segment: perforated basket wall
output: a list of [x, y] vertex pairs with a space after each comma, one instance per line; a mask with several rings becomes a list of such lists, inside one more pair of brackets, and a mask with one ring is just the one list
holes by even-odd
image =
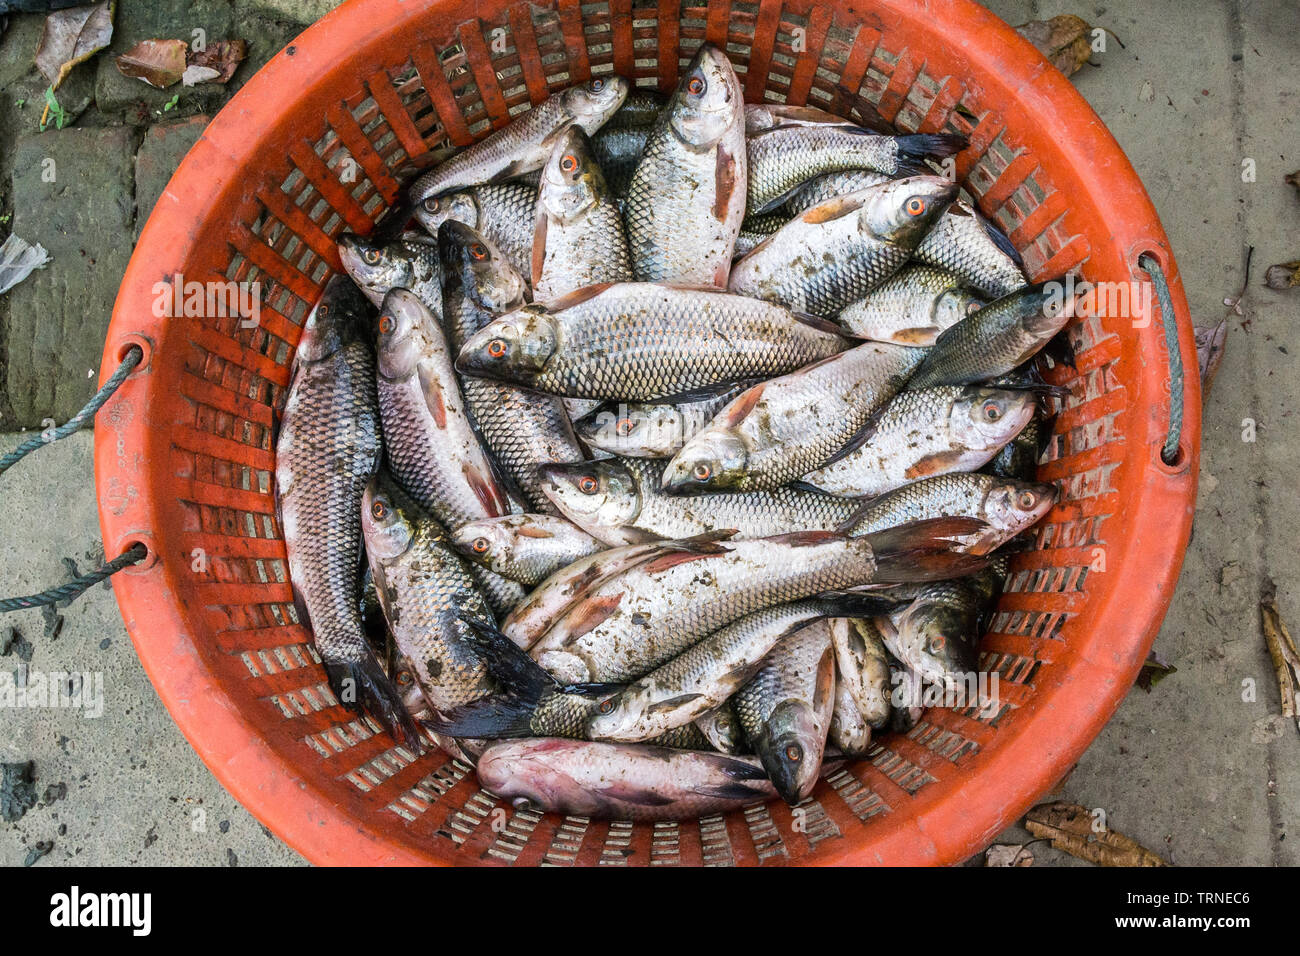
[[[296, 624], [273, 497], [272, 414], [284, 397], [291, 354], [311, 304], [338, 263], [334, 239], [342, 230], [368, 232], [408, 172], [482, 136], [560, 88], [612, 71], [667, 91], [705, 38], [727, 48], [750, 100], [808, 102], [843, 112], [835, 88], [857, 89], [905, 131], [955, 130], [970, 136], [956, 171], [979, 206], [1009, 233], [1036, 278], [1075, 270], [1088, 280], [1145, 281], [1136, 257], [1153, 254], [1171, 278], [1186, 367], [1196, 368], [1180, 282], [1155, 212], [1123, 154], [1071, 85], [994, 16], [965, 0], [713, 3], [554, 0], [540, 5], [489, 0], [465, 8], [450, 0], [353, 0], [302, 35], [244, 88], [214, 121], [174, 177], [146, 227], [119, 296], [105, 352], [105, 376], [132, 342], [147, 353], [95, 430], [97, 481], [105, 546], [110, 555], [142, 540], [149, 561], [115, 578], [114, 589], [141, 658], [172, 716], [223, 784], [275, 832], [313, 861], [555, 864], [952, 863], [976, 851], [1065, 773], [1131, 685], [1167, 606], [1189, 532], [1199, 443], [1198, 396], [1191, 381], [1178, 461], [1160, 461], [1169, 408], [1168, 361], [1159, 315], [1078, 320], [1071, 330], [1079, 367], [1054, 372], [1070, 389], [1041, 475], [1063, 487], [1063, 499], [1037, 530], [1038, 550], [1019, 557], [983, 648], [981, 667], [1000, 676], [997, 713], [932, 708], [913, 732], [881, 738], [870, 757], [831, 774], [797, 818], [780, 801], [723, 817], [639, 826], [517, 812], [478, 788], [473, 770], [436, 753], [417, 760], [333, 700], [304, 629]], [[243, 329], [235, 317], [156, 318], [156, 282], [258, 279], [263, 300], [259, 325]]]

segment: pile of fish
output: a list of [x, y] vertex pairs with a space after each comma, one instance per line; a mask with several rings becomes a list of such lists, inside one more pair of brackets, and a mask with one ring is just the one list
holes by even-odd
[[717, 812], [778, 796], [797, 805], [831, 766], [866, 753], [876, 732], [909, 730], [920, 708], [896, 694], [901, 684], [958, 682], [977, 670], [977, 646], [1017, 545], [1057, 499], [1055, 487], [1032, 480], [1051, 423], [1040, 349], [1070, 360], [1059, 333], [1075, 310], [1048, 285], [1029, 285], [1010, 244], [928, 165], [965, 147], [962, 136], [876, 132], [815, 108], [746, 104], [727, 56], [703, 45], [668, 98], [609, 74], [561, 92], [416, 179], [389, 235], [339, 239], [346, 275], [333, 277], [307, 321], [277, 437], [277, 492], [296, 605], [340, 701], [373, 716], [411, 751], [434, 744], [476, 767], [482, 787], [517, 806], [594, 817], [661, 820]]

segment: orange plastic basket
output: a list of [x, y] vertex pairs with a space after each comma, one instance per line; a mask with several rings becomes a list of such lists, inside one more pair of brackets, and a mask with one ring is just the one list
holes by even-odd
[[[1064, 497], [1038, 529], [1038, 550], [1019, 556], [983, 647], [981, 667], [1000, 676], [999, 713], [932, 708], [909, 734], [884, 736], [869, 757], [828, 777], [798, 814], [780, 802], [689, 822], [634, 825], [518, 812], [480, 789], [472, 770], [435, 752], [416, 760], [333, 700], [303, 628], [293, 623], [284, 546], [274, 513], [272, 423], [303, 321], [326, 279], [340, 267], [333, 238], [346, 229], [366, 233], [399, 192], [399, 172], [433, 162], [441, 148], [469, 144], [556, 90], [609, 70], [668, 91], [702, 40], [726, 47], [750, 99], [813, 103], [843, 112], [835, 87], [858, 89], [902, 130], [956, 130], [971, 137], [956, 171], [983, 211], [1004, 226], [1036, 278], [1076, 270], [1089, 281], [1148, 281], [1136, 260], [1149, 253], [1170, 281], [1185, 368], [1197, 368], [1182, 288], [1166, 237], [1134, 171], [1097, 116], [1061, 75], [995, 16], [968, 0], [853, 0], [822, 6], [800, 0], [708, 3], [554, 0], [547, 5], [480, 0], [471, 19], [455, 0], [351, 0], [289, 45], [228, 104], [185, 159], [149, 220], [121, 287], [104, 353], [105, 378], [133, 343], [146, 355], [97, 424], [95, 454], [102, 535], [110, 556], [142, 541], [150, 557], [114, 579], [114, 590], [140, 658], [173, 718], [221, 782], [278, 836], [315, 863], [421, 863], [556, 864], [955, 863], [978, 851], [1066, 773], [1127, 693], [1170, 601], [1192, 522], [1199, 448], [1198, 381], [1189, 375], [1179, 453], [1171, 466], [1160, 459], [1170, 413], [1170, 364], [1159, 315], [1075, 321], [1077, 373], [1054, 371], [1072, 389], [1040, 477], [1059, 483]], [[258, 327], [243, 329], [236, 318], [156, 318], [155, 283], [260, 280], [265, 298]]]

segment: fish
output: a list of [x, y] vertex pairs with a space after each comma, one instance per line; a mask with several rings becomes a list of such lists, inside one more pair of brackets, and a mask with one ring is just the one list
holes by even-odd
[[536, 586], [552, 574], [579, 559], [605, 549], [602, 543], [566, 519], [544, 514], [520, 514], [469, 522], [461, 526], [451, 536], [452, 543], [463, 556], [513, 580]]
[[733, 261], [742, 257], [750, 252], [785, 225], [789, 223], [792, 217], [779, 212], [755, 216], [749, 216], [744, 221], [733, 250]]
[[711, 749], [728, 754], [737, 755], [747, 752], [746, 744], [733, 708], [729, 701], [721, 704], [690, 723], [669, 731], [653, 740], [660, 740], [679, 733], [686, 728], [693, 728], [704, 736], [709, 748], [698, 749]]
[[534, 225], [538, 191], [536, 187], [516, 182], [478, 186], [464, 191], [426, 198], [415, 208], [415, 218], [431, 237], [438, 237], [442, 222], [459, 221], [477, 231], [502, 252], [521, 277], [530, 274]]
[[442, 314], [442, 278], [437, 243], [425, 237], [407, 235], [384, 243], [345, 232], [338, 240], [339, 256], [347, 273], [375, 306], [380, 306], [386, 294], [394, 288], [407, 289], [419, 297], [440, 321]]
[[772, 212], [797, 189], [812, 178], [826, 173], [865, 168], [894, 177], [929, 173], [925, 159], [942, 159], [963, 150], [968, 144], [965, 135], [948, 133], [895, 136], [880, 135], [842, 120], [836, 122], [780, 122], [766, 129], [749, 131], [747, 137], [749, 173], [746, 209], [751, 216]]
[[745, 213], [747, 170], [743, 93], [726, 53], [707, 42], [699, 48], [652, 131], [632, 177], [624, 207], [628, 241], [638, 278], [647, 281], [671, 281], [688, 285], [726, 287], [735, 242]]
[[844, 681], [837, 667], [835, 671], [835, 681], [834, 700], [828, 734], [828, 742], [847, 756], [858, 757], [865, 756], [870, 749], [872, 738], [872, 728], [859, 710], [857, 704]]
[[589, 447], [618, 456], [645, 458], [671, 458], [687, 440], [703, 429], [719, 410], [753, 383], [745, 382], [693, 402], [601, 402], [587, 414], [574, 421], [575, 434]]
[[528, 652], [540, 665], [563, 683], [614, 683], [634, 680], [672, 659], [688, 646], [738, 618], [763, 608], [862, 585], [951, 577], [962, 572], [954, 569], [983, 567], [984, 559], [952, 553], [950, 537], [977, 532], [980, 523], [967, 519], [948, 519], [860, 537], [845, 537], [826, 532], [802, 532], [749, 540], [730, 540], [686, 548], [665, 548], [650, 559], [591, 588], [579, 601], [570, 605]]
[[965, 289], [957, 276], [944, 270], [917, 264], [909, 264], [862, 299], [847, 306], [834, 319], [848, 334], [865, 339], [919, 347], [932, 346], [939, 334], [985, 305], [986, 301]]
[[626, 195], [650, 134], [667, 102], [667, 98], [656, 90], [634, 87], [629, 93], [622, 106], [591, 139], [592, 151], [604, 175], [611, 194], [621, 201]]
[[903, 267], [933, 222], [957, 196], [957, 185], [937, 176], [912, 176], [832, 199], [800, 214], [733, 265], [726, 288], [734, 293], [779, 303], [799, 312], [830, 318], [861, 299]]
[[925, 350], [882, 343], [869, 342], [795, 372], [752, 387], [719, 412], [708, 426], [689, 440], [670, 461], [662, 478], [664, 490], [676, 495], [726, 490], [749, 491], [775, 488], [845, 458], [869, 435], [873, 418], [904, 386], [925, 357]]
[[1051, 444], [1056, 415], [1043, 416], [1036, 414], [1014, 439], [1002, 448], [989, 463], [988, 470], [991, 474], [1028, 481], [1035, 477], [1040, 459]]
[[633, 280], [635, 275], [620, 212], [593, 155], [588, 139], [579, 127], [573, 124], [559, 133], [543, 171], [536, 214], [531, 266], [531, 281], [534, 300], [547, 301], [592, 284]]
[[859, 447], [832, 464], [805, 474], [800, 480], [804, 485], [827, 493], [849, 497], [877, 496], [919, 479], [981, 468], [1032, 419], [1037, 401], [1033, 393], [973, 386], [939, 386], [925, 389], [905, 390], [894, 396], [870, 425], [870, 432]]
[[518, 809], [593, 818], [638, 821], [687, 819], [724, 812], [771, 799], [776, 794], [757, 758], [654, 747], [547, 739], [501, 741], [489, 747], [479, 759], [477, 770], [480, 785]]
[[335, 697], [345, 705], [374, 715], [398, 743], [420, 752], [419, 733], [402, 704], [400, 692], [388, 678], [365, 637], [360, 608], [362, 543], [361, 506], [364, 490], [379, 465], [382, 450], [379, 413], [375, 398], [375, 360], [368, 331], [370, 306], [350, 279], [337, 275], [330, 279], [306, 322], [298, 348], [276, 444], [276, 498], [287, 555], [288, 572], [299, 623], [309, 629]]
[[[494, 458], [533, 511], [550, 512], [552, 507], [542, 490], [539, 466], [547, 462], [576, 462], [585, 459], [564, 405], [555, 398], [483, 378], [464, 377], [462, 386], [475, 422]], [[440, 240], [446, 255], [456, 264], [461, 288], [449, 290], [447, 305], [449, 337], [457, 350], [492, 321], [494, 312], [508, 311], [523, 304], [524, 281], [496, 246], [483, 235], [460, 223], [450, 222], [441, 227]]]
[[978, 665], [979, 618], [982, 605], [982, 594], [965, 580], [950, 580], [927, 584], [913, 602], [892, 616], [893, 629], [882, 629], [881, 634], [889, 650], [925, 683], [945, 686], [950, 682], [960, 682], [976, 672]]
[[745, 129], [747, 137], [781, 126], [805, 125], [810, 126], [829, 125], [833, 126], [846, 125], [847, 121], [842, 117], [816, 107], [762, 102], [745, 104]]
[[891, 708], [890, 666], [881, 627], [893, 627], [888, 617], [882, 615], [873, 617], [835, 618], [829, 622], [831, 640], [836, 660], [838, 685], [848, 693], [859, 715], [870, 729], [881, 730], [888, 725]]
[[1031, 358], [1059, 332], [1076, 313], [1078, 295], [1066, 296], [1061, 281], [1050, 281], [1031, 286], [992, 302], [954, 325], [939, 336], [910, 383], [909, 388], [965, 384], [983, 381], [1011, 372]]
[[425, 702], [436, 713], [493, 693], [497, 687], [470, 635], [470, 619], [494, 627], [495, 619], [462, 558], [455, 552], [446, 530], [382, 472], [369, 483], [360, 509], [367, 555], [376, 583], [376, 589], [398, 653], [406, 661]]
[[739, 381], [789, 372], [843, 350], [849, 342], [826, 324], [807, 324], [781, 306], [728, 293], [656, 283], [633, 282], [591, 286], [551, 302], [530, 304], [503, 315], [471, 337], [461, 350], [456, 367], [464, 374], [499, 379], [558, 396], [627, 401], [650, 401], [672, 397], [700, 397]]
[[509, 513], [510, 504], [473, 429], [452, 366], [448, 346], [441, 327], [418, 297], [406, 289], [394, 289], [384, 297], [378, 327], [378, 403], [387, 445], [387, 461], [398, 483], [417, 503], [444, 524], [454, 528], [474, 519], [496, 517]]
[[806, 600], [766, 608], [740, 618], [699, 641], [653, 671], [619, 690], [613, 697], [613, 708], [601, 708], [589, 724], [590, 739], [637, 743], [697, 719], [719, 707], [759, 672], [768, 653], [782, 640], [836, 611], [833, 602]]
[[1053, 484], [1021, 481], [982, 474], [957, 473], [922, 479], [863, 503], [858, 511], [838, 529], [849, 534], [871, 533], [910, 522], [945, 517], [968, 517], [985, 522], [979, 534], [962, 542], [961, 547], [977, 555], [990, 553], [1041, 520], [1057, 501], [1060, 492]]
[[859, 503], [838, 497], [784, 486], [762, 491], [713, 494], [704, 499], [666, 494], [661, 487], [666, 462], [659, 460], [614, 458], [574, 464], [544, 466], [547, 494], [564, 516], [609, 547], [661, 539], [678, 539], [726, 529], [734, 530], [736, 539], [763, 537], [801, 530], [833, 530], [849, 519], [859, 508]]
[[758, 673], [737, 692], [733, 702], [743, 731], [780, 796], [793, 807], [810, 796], [818, 778], [835, 702], [835, 661], [827, 622], [818, 621], [781, 640], [768, 655]]
[[556, 133], [571, 123], [579, 125], [588, 135], [592, 134], [612, 116], [624, 102], [630, 87], [628, 80], [616, 75], [603, 75], [553, 94], [547, 99], [483, 139], [469, 146], [419, 177], [410, 185], [409, 196], [415, 203], [466, 187], [502, 182], [540, 169], [547, 158]]

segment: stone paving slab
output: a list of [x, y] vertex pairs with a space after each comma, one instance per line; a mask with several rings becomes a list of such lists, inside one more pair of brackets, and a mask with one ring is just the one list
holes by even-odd
[[146, 131], [136, 156], [134, 173], [136, 218], [135, 235], [137, 239], [163, 190], [189, 149], [197, 142], [211, 119], [203, 114], [171, 124], [154, 126]]

